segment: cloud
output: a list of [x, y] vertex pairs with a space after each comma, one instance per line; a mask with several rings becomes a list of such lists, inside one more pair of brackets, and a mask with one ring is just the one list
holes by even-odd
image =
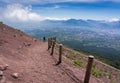
[[49, 17], [45, 17], [45, 20], [67, 20], [72, 18], [61, 18]]
[[30, 11], [32, 10], [31, 6], [25, 7], [23, 5], [19, 4], [14, 4], [12, 5], [8, 5], [4, 12], [3, 13], [3, 17], [8, 20], [13, 21], [39, 21], [45, 19], [43, 17], [36, 13]]
[[108, 19], [109, 23], [110, 22], [120, 21], [120, 19], [118, 18], [111, 18], [113, 19]]
[[61, 7], [59, 5], [55, 5], [54, 4], [53, 9], [57, 9]]
[[[49, 17], [45, 17], [41, 16], [38, 14], [34, 12], [32, 12], [32, 7], [30, 6], [24, 6], [20, 4], [11, 4], [13, 5], [8, 5], [4, 10], [4, 12], [2, 9], [3, 13], [0, 17], [0, 19], [7, 21], [16, 22], [24, 22], [35, 21], [50, 20], [66, 20], [71, 18], [63, 18]], [[61, 7], [58, 5], [53, 5], [55, 6], [51, 7], [51, 9], [57, 9]]]

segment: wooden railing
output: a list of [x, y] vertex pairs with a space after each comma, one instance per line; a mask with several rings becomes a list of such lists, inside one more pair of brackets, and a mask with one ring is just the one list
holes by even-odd
[[[90, 56], [89, 55], [88, 60], [85, 76], [84, 81], [84, 83], [89, 83], [91, 72], [93, 62], [94, 58], [94, 56]], [[48, 38], [48, 52], [50, 49], [50, 55], [53, 56], [56, 42], [56, 38], [54, 37], [52, 38]], [[57, 65], [61, 64], [62, 60], [63, 46], [62, 44], [58, 44], [59, 50], [59, 55], [58, 62], [55, 64]]]

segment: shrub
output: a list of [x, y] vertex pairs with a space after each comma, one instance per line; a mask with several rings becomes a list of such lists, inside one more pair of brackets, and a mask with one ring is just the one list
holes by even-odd
[[75, 60], [76, 59], [76, 55], [74, 54], [67, 54], [66, 57], [70, 59]]
[[92, 68], [95, 68], [96, 66], [95, 62], [93, 65], [92, 63]]
[[92, 69], [92, 75], [95, 75], [93, 76], [98, 77], [102, 76], [102, 72], [99, 71], [95, 69]]
[[112, 79], [112, 75], [110, 73], [108, 77], [110, 79]]
[[74, 60], [74, 64], [80, 67], [82, 66], [82, 62], [78, 60]]

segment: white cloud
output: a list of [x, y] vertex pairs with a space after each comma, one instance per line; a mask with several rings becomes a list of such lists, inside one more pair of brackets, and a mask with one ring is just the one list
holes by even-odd
[[120, 21], [120, 19], [118, 18], [112, 18], [107, 20], [107, 21], [111, 22]]
[[48, 10], [52, 10], [61, 8], [61, 6], [59, 5], [54, 5], [47, 7], [43, 7]]
[[58, 5], [54, 5], [53, 9], [57, 9], [61, 7]]
[[45, 17], [46, 20], [67, 20], [71, 18], [59, 18], [49, 17]]
[[29, 6], [27, 7], [22, 6], [24, 5], [16, 4], [12, 4], [14, 5], [8, 5], [6, 9], [3, 14], [4, 18], [8, 20], [15, 21], [37, 21], [45, 19], [38, 14], [30, 11], [33, 9]]
[[[67, 20], [71, 18], [64, 18], [50, 17], [45, 17], [41, 16], [38, 14], [34, 12], [32, 12], [32, 7], [30, 6], [26, 6], [26, 7], [20, 4], [11, 4], [13, 5], [9, 5], [4, 9], [3, 13], [0, 17], [0, 19], [13, 22], [24, 22], [35, 21], [50, 20]], [[56, 9], [60, 7], [59, 5], [54, 5], [54, 6], [50, 8], [52, 9]]]

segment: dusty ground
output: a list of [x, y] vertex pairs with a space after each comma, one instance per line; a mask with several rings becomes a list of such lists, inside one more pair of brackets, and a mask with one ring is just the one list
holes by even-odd
[[[5, 25], [1, 25], [0, 23], [0, 65], [3, 65], [8, 64], [9, 66], [7, 70], [3, 71], [3, 76], [1, 80], [0, 78], [0, 83], [82, 83], [83, 79], [84, 81], [85, 70], [80, 69], [70, 64], [69, 65], [69, 60], [67, 60], [64, 56], [63, 58], [63, 62], [59, 66], [55, 66], [56, 60], [57, 62], [57, 57], [54, 56], [59, 54], [57, 54], [57, 53], [52, 56], [50, 56], [50, 51], [47, 51], [47, 42], [41, 42], [30, 36], [25, 34], [22, 32], [18, 30], [15, 30]], [[105, 83], [95, 78], [91, 77], [90, 82], [91, 83]], [[16, 79], [10, 75], [14, 73], [18, 73], [18, 78]]]

